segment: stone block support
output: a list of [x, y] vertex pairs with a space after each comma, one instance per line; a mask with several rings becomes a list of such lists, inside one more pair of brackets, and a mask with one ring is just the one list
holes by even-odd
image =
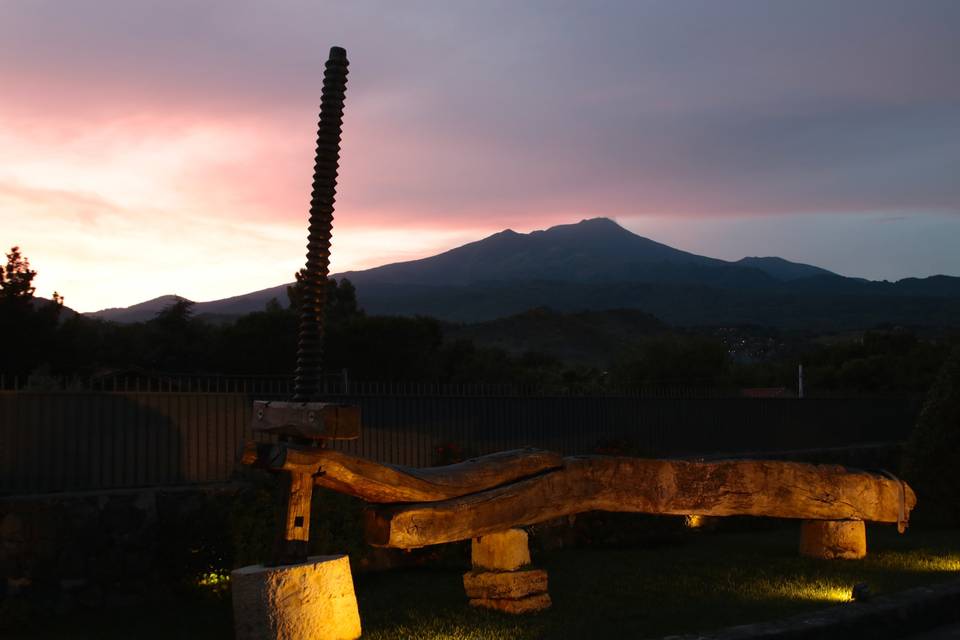
[[475, 569], [481, 569], [503, 571], [513, 571], [531, 563], [527, 532], [521, 529], [510, 529], [505, 531], [474, 538], [472, 542], [472, 564]]
[[463, 583], [470, 605], [515, 614], [540, 611], [552, 605], [547, 589], [547, 571], [525, 568], [531, 563], [527, 533], [519, 528], [477, 537], [472, 540], [472, 562], [473, 570], [464, 574]]
[[302, 563], [272, 567], [257, 565], [240, 568], [231, 573], [236, 639], [241, 640], [353, 640], [361, 636], [360, 621], [348, 557], [344, 555], [315, 556]]
[[515, 599], [506, 598], [502, 599], [471, 599], [469, 605], [499, 611], [506, 613], [516, 614], [533, 613], [544, 610], [550, 607], [552, 603], [549, 594], [545, 592]]
[[830, 559], [856, 559], [863, 558], [866, 554], [866, 542], [865, 525], [863, 521], [855, 520], [804, 520], [801, 526], [800, 551], [801, 555], [817, 558]]
[[543, 570], [499, 571], [477, 571], [467, 572], [463, 577], [464, 588], [468, 597], [472, 599], [478, 598], [485, 599], [521, 598], [534, 594], [547, 592], [548, 580], [547, 572]]

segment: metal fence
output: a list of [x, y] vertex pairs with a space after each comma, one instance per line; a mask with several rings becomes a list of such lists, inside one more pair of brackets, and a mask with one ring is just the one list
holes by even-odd
[[[569, 454], [619, 451], [632, 454], [661, 456], [834, 447], [859, 443], [903, 440], [913, 423], [920, 405], [916, 398], [873, 398], [757, 399], [730, 397], [559, 396], [484, 395], [477, 393], [401, 394], [364, 388], [365, 392], [329, 398], [361, 405], [363, 426], [360, 440], [334, 443], [335, 448], [386, 463], [425, 466], [437, 463], [438, 447], [452, 445], [469, 456], [522, 446], [536, 446]], [[287, 396], [263, 393], [124, 391], [0, 391], [0, 495], [215, 482], [229, 479], [237, 470], [237, 455], [244, 441], [253, 437], [248, 424], [252, 400]]]
[[[757, 391], [775, 392], [771, 395], [791, 395], [782, 388], [760, 390], [682, 385], [664, 385], [624, 388], [573, 383], [545, 385], [501, 383], [450, 383], [391, 381], [355, 381], [344, 371], [324, 373], [320, 379], [320, 395], [392, 395], [469, 396], [584, 396], [664, 398], [743, 397]], [[197, 392], [238, 393], [257, 396], [291, 397], [294, 389], [293, 375], [219, 375], [164, 373], [112, 373], [90, 376], [11, 375], [0, 372], [0, 391], [58, 391], [141, 392]]]

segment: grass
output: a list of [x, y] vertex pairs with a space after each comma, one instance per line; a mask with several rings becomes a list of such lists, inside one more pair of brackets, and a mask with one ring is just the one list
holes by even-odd
[[[641, 549], [570, 549], [539, 555], [534, 563], [548, 570], [553, 607], [542, 614], [518, 617], [468, 608], [460, 581], [463, 569], [406, 570], [354, 576], [365, 637], [378, 640], [399, 638], [469, 640], [564, 638], [643, 638], [713, 629], [735, 624], [763, 621], [832, 605], [843, 606], [854, 583], [867, 582], [875, 595], [884, 594], [960, 576], [960, 538], [957, 531], [912, 531], [901, 537], [890, 527], [873, 527], [868, 531], [869, 557], [856, 561], [819, 561], [797, 556], [797, 526], [766, 531], [741, 533], [695, 533], [673, 544]], [[146, 606], [71, 615], [35, 627], [33, 634], [12, 637], [129, 638], [231, 638], [232, 634], [229, 596], [205, 596], [150, 603]]]
[[458, 572], [411, 572], [371, 576], [358, 591], [366, 638], [417, 638], [475, 640], [498, 638], [641, 638], [714, 629], [730, 625], [767, 620], [848, 601], [852, 585], [866, 581], [874, 594], [888, 593], [960, 575], [960, 540], [955, 532], [913, 532], [901, 537], [888, 527], [869, 530], [868, 539], [873, 548], [866, 559], [857, 561], [826, 561], [801, 558], [796, 552], [797, 528], [762, 532], [698, 535], [678, 546], [623, 550], [567, 550], [542, 556], [536, 563], [548, 570], [554, 608], [543, 614], [520, 618], [464, 608]]

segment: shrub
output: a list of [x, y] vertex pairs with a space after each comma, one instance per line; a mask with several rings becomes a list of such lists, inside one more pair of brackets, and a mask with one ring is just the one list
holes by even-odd
[[354, 560], [370, 552], [371, 547], [365, 543], [363, 528], [363, 511], [366, 504], [360, 499], [315, 487], [311, 505], [310, 553], [315, 555], [338, 554], [347, 553]]
[[262, 471], [245, 469], [242, 473], [243, 485], [231, 498], [227, 514], [229, 535], [223, 538], [229, 544], [229, 569], [263, 562], [269, 559], [281, 514], [280, 510], [279, 477]]
[[907, 444], [905, 451], [903, 475], [917, 493], [917, 514], [922, 522], [951, 526], [960, 525], [960, 413], [960, 346], [952, 352], [942, 367], [935, 383], [928, 393], [916, 425]]

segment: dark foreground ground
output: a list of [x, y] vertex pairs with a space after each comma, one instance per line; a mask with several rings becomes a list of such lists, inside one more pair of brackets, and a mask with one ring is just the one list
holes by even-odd
[[[859, 561], [822, 561], [800, 558], [796, 552], [798, 526], [772, 530], [741, 533], [697, 533], [672, 542], [640, 549], [570, 549], [542, 554], [534, 563], [548, 570], [554, 607], [545, 613], [517, 618], [468, 608], [460, 580], [463, 569], [421, 569], [354, 575], [365, 638], [486, 639], [581, 638], [648, 638], [766, 620], [829, 606], [846, 606], [852, 585], [866, 581], [874, 594], [887, 594], [915, 586], [960, 577], [960, 532], [911, 530], [899, 537], [891, 526], [868, 529], [869, 557]], [[147, 603], [46, 617], [29, 611], [3, 611], [3, 636], [14, 638], [195, 638], [207, 640], [233, 637], [229, 589], [198, 588], [192, 591], [162, 590]]]

